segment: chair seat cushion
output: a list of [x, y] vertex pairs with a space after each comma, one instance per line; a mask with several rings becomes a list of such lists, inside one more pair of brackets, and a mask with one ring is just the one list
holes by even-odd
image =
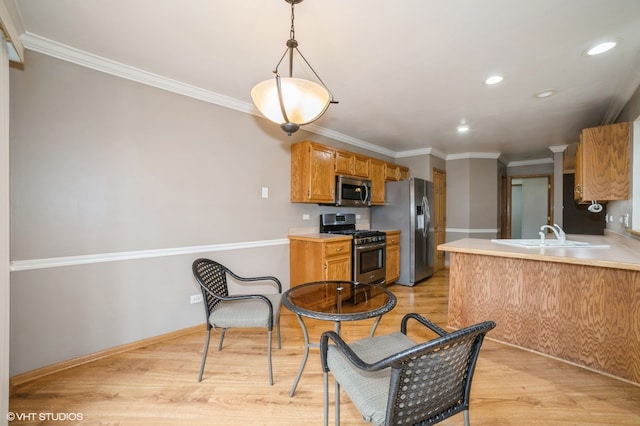
[[[209, 321], [212, 326], [220, 328], [241, 327], [241, 328], [262, 327], [268, 327], [269, 313], [267, 304], [263, 301], [259, 299], [241, 299], [243, 300], [221, 301], [210, 314]], [[263, 294], [270, 300], [273, 307], [273, 311], [274, 319], [273, 324], [275, 324], [275, 318], [278, 318], [281, 304], [281, 294]]]
[[[375, 372], [367, 372], [356, 368], [335, 346], [329, 345], [327, 356], [327, 363], [334, 377], [349, 396], [362, 415], [365, 421], [377, 424], [384, 424], [388, 398], [391, 368]], [[350, 348], [362, 359], [368, 363], [372, 363], [412, 347], [418, 344], [400, 332], [364, 339], [349, 344]]]

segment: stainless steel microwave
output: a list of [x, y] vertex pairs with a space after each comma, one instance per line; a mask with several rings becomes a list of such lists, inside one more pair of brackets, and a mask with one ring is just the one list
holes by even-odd
[[358, 207], [366, 207], [371, 206], [371, 181], [366, 179], [349, 176], [338, 175], [336, 177], [335, 200], [335, 206]]

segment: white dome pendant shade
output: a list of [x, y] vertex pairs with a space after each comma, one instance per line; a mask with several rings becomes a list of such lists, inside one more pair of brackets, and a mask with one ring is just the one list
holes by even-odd
[[[289, 135], [298, 130], [300, 125], [308, 124], [318, 119], [327, 109], [331, 100], [330, 94], [326, 88], [311, 81], [297, 78], [276, 76], [275, 78], [261, 82], [252, 89], [251, 96], [257, 108], [265, 117], [281, 126]], [[281, 97], [278, 88], [278, 79], [280, 84]]]
[[[251, 91], [252, 100], [260, 112], [268, 119], [278, 124], [289, 136], [298, 130], [301, 125], [309, 124], [322, 116], [331, 103], [337, 103], [331, 93], [315, 71], [297, 48], [298, 43], [295, 39], [294, 16], [294, 6], [303, 0], [285, 0], [291, 7], [291, 21], [290, 38], [286, 44], [287, 48], [277, 65], [274, 72], [275, 78], [258, 83]], [[293, 77], [293, 59], [295, 51], [309, 68], [320, 84], [307, 80]], [[286, 56], [288, 56], [289, 64], [289, 77], [281, 77], [278, 72], [278, 68]]]

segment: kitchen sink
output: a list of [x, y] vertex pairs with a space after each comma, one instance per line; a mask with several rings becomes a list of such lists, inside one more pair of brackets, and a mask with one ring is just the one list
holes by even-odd
[[518, 247], [531, 248], [607, 248], [611, 246], [604, 244], [600, 244], [577, 241], [567, 240], [563, 242], [555, 239], [546, 239], [543, 244], [540, 239], [492, 239], [491, 241], [495, 243]]

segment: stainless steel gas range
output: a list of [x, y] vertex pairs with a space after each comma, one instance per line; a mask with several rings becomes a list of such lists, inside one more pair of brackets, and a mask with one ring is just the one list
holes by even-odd
[[338, 234], [349, 235], [353, 235], [352, 246], [352, 280], [356, 282], [372, 284], [381, 284], [385, 282], [386, 264], [386, 233], [372, 230], [357, 230], [355, 214], [347, 213], [345, 214], [320, 214], [320, 232]]

